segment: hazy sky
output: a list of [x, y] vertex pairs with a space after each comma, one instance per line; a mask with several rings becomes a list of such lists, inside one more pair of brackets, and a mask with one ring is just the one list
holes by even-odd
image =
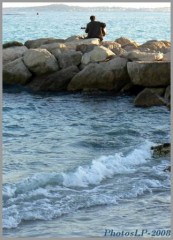
[[103, 6], [112, 7], [110, 6], [121, 7], [131, 7], [138, 8], [142, 7], [143, 8], [148, 7], [152, 8], [159, 7], [170, 7], [170, 3], [163, 2], [159, 3], [155, 2], [134, 2], [128, 3], [122, 2], [124, 3], [119, 2], [115, 3], [111, 2], [100, 3], [88, 2], [90, 3], [84, 2], [80, 2], [70, 3], [63, 1], [65, 2], [58, 2], [60, 3], [54, 2], [13, 2], [3, 3], [3, 7], [23, 7], [40, 6], [54, 4], [65, 4], [73, 6], [81, 6], [85, 7]]

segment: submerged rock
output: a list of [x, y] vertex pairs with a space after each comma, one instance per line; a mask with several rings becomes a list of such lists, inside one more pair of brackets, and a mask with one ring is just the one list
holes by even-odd
[[167, 172], [171, 172], [171, 166], [166, 167], [163, 171], [165, 172], [169, 171]]
[[169, 143], [165, 143], [163, 144], [151, 147], [151, 150], [153, 150], [153, 155], [154, 157], [169, 156], [170, 154], [171, 148], [171, 144]]
[[146, 87], [143, 91], [138, 94], [134, 101], [134, 105], [138, 107], [145, 107], [158, 106], [167, 105], [164, 99], [159, 96], [156, 92], [151, 89], [147, 88]]

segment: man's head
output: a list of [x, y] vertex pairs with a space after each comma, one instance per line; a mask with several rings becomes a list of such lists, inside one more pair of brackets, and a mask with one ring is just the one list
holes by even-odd
[[90, 20], [93, 21], [95, 21], [95, 16], [91, 15], [93, 16], [90, 16]]

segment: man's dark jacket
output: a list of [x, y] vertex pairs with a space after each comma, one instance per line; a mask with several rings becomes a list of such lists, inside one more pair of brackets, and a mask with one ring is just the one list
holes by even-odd
[[103, 40], [103, 35], [104, 37], [103, 30], [106, 26], [106, 24], [98, 21], [91, 21], [89, 24], [88, 22], [85, 32], [88, 33], [87, 39], [88, 38], [100, 38], [100, 40]]

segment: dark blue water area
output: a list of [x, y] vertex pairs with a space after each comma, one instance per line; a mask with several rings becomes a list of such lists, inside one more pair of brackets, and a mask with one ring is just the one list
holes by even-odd
[[[14, 94], [8, 93], [4, 93], [3, 100], [3, 133], [4, 155], [4, 170], [8, 177], [10, 173], [10, 179], [14, 179], [13, 170], [22, 169], [28, 172], [32, 169], [32, 173], [38, 171], [49, 171], [58, 168], [66, 169], [73, 168], [81, 164], [85, 164], [90, 160], [98, 157], [102, 155], [110, 155], [122, 151], [129, 151], [146, 139], [154, 143], [167, 142], [169, 138], [169, 111], [164, 107], [154, 107], [147, 109], [133, 107], [134, 97], [107, 95], [96, 96], [85, 94], [62, 94], [54, 95], [50, 94], [34, 95], [23, 92]], [[12, 169], [9, 173], [10, 165]]]

